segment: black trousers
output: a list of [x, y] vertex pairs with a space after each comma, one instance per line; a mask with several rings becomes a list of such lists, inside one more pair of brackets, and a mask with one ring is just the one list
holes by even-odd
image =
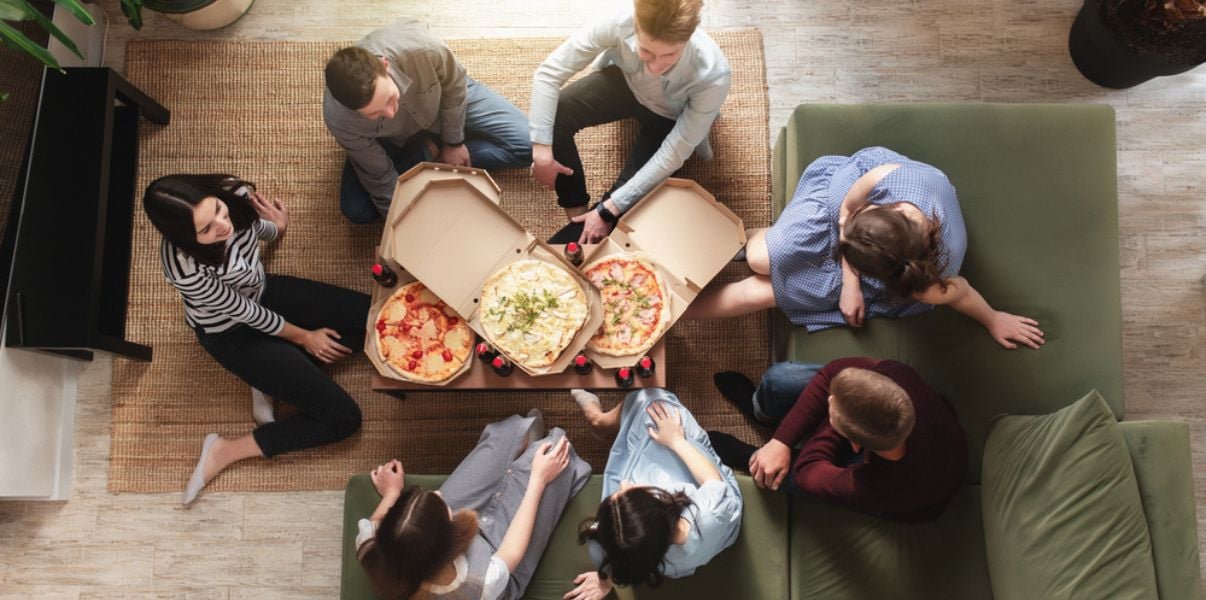
[[[209, 334], [196, 330], [201, 345], [224, 367], [252, 386], [279, 401], [292, 405], [299, 411], [285, 419], [257, 427], [252, 434], [264, 455], [269, 457], [286, 452], [328, 444], [346, 438], [359, 429], [361, 422], [361, 411], [353, 398], [320, 369], [319, 362], [302, 348], [276, 336], [268, 335], [243, 324], [221, 333]], [[338, 341], [356, 353], [363, 349], [370, 299], [368, 295], [339, 287], [294, 277], [269, 275], [260, 304], [280, 314], [289, 323], [305, 329], [328, 327], [337, 331], [342, 338]]]
[[[605, 200], [628, 181], [658, 150], [676, 122], [656, 114], [638, 102], [628, 85], [620, 68], [613, 65], [588, 75], [564, 88], [560, 95], [555, 119], [552, 148], [555, 160], [574, 171], [572, 175], [558, 175], [555, 184], [558, 205], [567, 208], [589, 205], [590, 200], [582, 163], [574, 136], [583, 129], [631, 117], [636, 119], [639, 127], [637, 138], [620, 173], [601, 200]], [[549, 240], [554, 243], [578, 240], [582, 224], [572, 224]], [[576, 229], [578, 234], [571, 237], [572, 229]]]

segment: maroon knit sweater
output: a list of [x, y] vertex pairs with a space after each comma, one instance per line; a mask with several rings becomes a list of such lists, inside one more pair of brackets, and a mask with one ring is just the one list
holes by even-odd
[[[774, 438], [793, 448], [800, 442], [804, 443], [792, 466], [791, 477], [804, 492], [857, 510], [901, 521], [916, 522], [936, 519], [964, 482], [967, 460], [967, 443], [953, 408], [908, 366], [896, 361], [865, 358], [846, 358], [830, 362], [814, 377], [776, 430]], [[864, 448], [862, 463], [845, 468], [834, 464], [840, 456], [853, 454], [851, 443], [831, 426], [828, 416], [829, 383], [840, 371], [851, 367], [864, 368], [886, 376], [902, 387], [913, 403], [916, 415], [915, 426], [905, 444], [905, 455], [900, 461], [890, 461]]]

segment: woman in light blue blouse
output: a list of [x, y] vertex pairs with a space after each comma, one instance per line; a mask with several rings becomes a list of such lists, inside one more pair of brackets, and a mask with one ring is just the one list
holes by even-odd
[[578, 586], [564, 597], [571, 600], [597, 600], [605, 597], [614, 585], [660, 585], [664, 579], [688, 577], [736, 540], [740, 527], [743, 504], [738, 484], [731, 470], [721, 462], [708, 440], [707, 434], [674, 395], [663, 389], [644, 389], [631, 393], [623, 403], [604, 413], [597, 397], [580, 389], [571, 391], [596, 435], [616, 435], [604, 473], [602, 502], [595, 517], [581, 524], [579, 541], [588, 544], [588, 552], [599, 570], [580, 574], [573, 582]]
[[1012, 350], [1019, 343], [1037, 349], [1045, 340], [1035, 320], [993, 309], [959, 273], [969, 241], [953, 185], [940, 170], [882, 147], [870, 147], [849, 156], [824, 156], [811, 163], [802, 175], [792, 199], [772, 227], [751, 234], [746, 255], [754, 275], [746, 279], [704, 291], [683, 317], [699, 319], [737, 316], [777, 306], [797, 325], [815, 331], [845, 324], [859, 328], [866, 318], [911, 316], [931, 310], [935, 305], [948, 305], [983, 324], [997, 343]]

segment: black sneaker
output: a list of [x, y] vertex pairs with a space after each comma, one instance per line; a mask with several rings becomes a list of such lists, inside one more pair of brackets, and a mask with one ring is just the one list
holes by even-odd
[[742, 414], [757, 420], [754, 410], [753, 401], [753, 396], [757, 386], [747, 377], [739, 372], [731, 371], [724, 371], [713, 374], [714, 383], [724, 398], [735, 405]]
[[715, 431], [707, 431], [710, 443], [723, 463], [731, 468], [748, 472], [750, 458], [757, 449], [755, 446], [748, 444], [729, 434]]

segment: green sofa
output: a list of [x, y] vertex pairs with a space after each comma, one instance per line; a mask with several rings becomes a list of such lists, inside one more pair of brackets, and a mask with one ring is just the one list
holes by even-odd
[[[741, 478], [746, 507], [740, 540], [691, 578], [670, 582], [656, 590], [624, 590], [622, 596], [646, 598], [943, 598], [966, 599], [993, 598], [991, 572], [1006, 573], [1010, 565], [990, 565], [984, 523], [987, 518], [981, 496], [981, 458], [996, 414], [1045, 414], [1060, 410], [1096, 388], [1116, 418], [1123, 418], [1116, 176], [1113, 110], [1103, 105], [810, 105], [798, 107], [776, 141], [773, 160], [773, 203], [776, 215], [790, 197], [802, 170], [819, 155], [851, 153], [866, 146], [883, 145], [944, 169], [958, 192], [971, 240], [962, 272], [994, 307], [1037, 318], [1048, 337], [1042, 351], [1001, 349], [976, 322], [944, 308], [906, 320], [871, 320], [862, 330], [834, 329], [811, 335], [780, 320], [773, 326], [777, 359], [817, 362], [854, 354], [893, 358], [910, 364], [955, 405], [970, 441], [969, 481], [937, 522], [910, 526], [848, 511], [811, 498], [789, 498], [756, 489], [748, 478]], [[1181, 422], [1124, 422], [1117, 425], [1127, 446], [1145, 516], [1159, 599], [1199, 598], [1199, 564], [1188, 428]], [[601, 490], [597, 475], [566, 509], [526, 597], [560, 599], [575, 575], [591, 567], [576, 540], [577, 525], [595, 511]], [[365, 475], [350, 480], [346, 498], [342, 598], [372, 598], [351, 546], [356, 520], [370, 513], [378, 500]], [[412, 476], [409, 481], [435, 487], [443, 478]]]

